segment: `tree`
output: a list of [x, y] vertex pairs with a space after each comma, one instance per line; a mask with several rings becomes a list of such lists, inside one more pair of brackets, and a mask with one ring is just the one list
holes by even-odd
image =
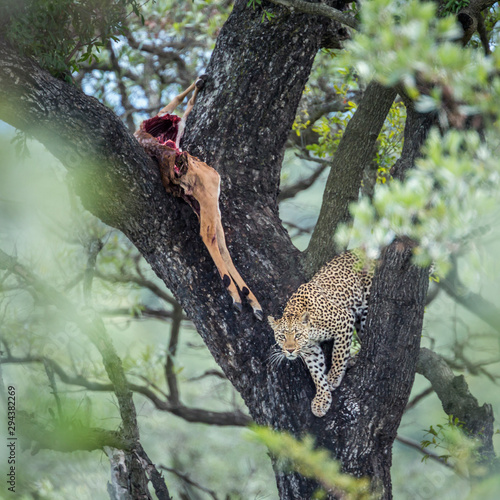
[[[454, 388], [452, 374], [440, 375], [436, 368], [442, 360], [419, 350], [429, 271], [412, 264], [412, 251], [418, 243], [402, 235], [387, 245], [376, 274], [366, 331], [356, 365], [348, 372], [325, 419], [316, 419], [308, 409], [314, 390], [306, 370], [298, 364], [276, 371], [267, 362], [274, 341], [267, 325], [253, 317], [248, 307], [238, 314], [230, 308], [230, 301], [198, 236], [198, 222], [180, 201], [165, 195], [157, 168], [130, 134], [133, 122], [126, 118], [129, 129], [108, 108], [70, 84], [51, 75], [3, 39], [0, 43], [0, 118], [42, 142], [67, 168], [70, 183], [87, 210], [109, 225], [123, 232], [171, 291], [192, 322], [225, 375], [242, 396], [255, 423], [290, 432], [297, 437], [309, 433], [341, 463], [344, 471], [356, 476], [368, 476], [382, 497], [391, 498], [391, 449], [418, 369], [427, 376], [437, 392], [447, 383], [444, 396], [469, 398], [467, 387]], [[297, 1], [255, 2], [238, 1], [218, 35], [206, 72], [208, 79], [201, 98], [189, 119], [182, 147], [217, 169], [222, 178], [221, 211], [232, 258], [268, 314], [279, 314], [292, 292], [340, 249], [333, 236], [340, 223], [350, 221], [349, 203], [357, 200], [367, 164], [372, 162], [380, 130], [397, 94], [405, 101], [407, 112], [404, 147], [392, 171], [394, 179], [403, 180], [414, 166], [431, 127], [448, 118], [447, 128], [464, 128], [467, 121], [451, 83], [428, 79], [421, 67], [406, 69], [415, 81], [413, 85], [400, 78], [368, 82], [338, 145], [327, 181], [321, 211], [306, 252], [297, 251], [279, 218], [277, 202], [284, 151], [315, 58], [321, 48], [339, 49], [350, 35], [345, 26], [360, 28], [346, 4], [329, 2], [318, 4]], [[470, 434], [480, 439], [483, 460], [492, 458], [492, 410], [487, 404], [481, 410], [471, 398], [471, 410], [461, 417]], [[277, 487], [282, 498], [310, 498], [318, 484], [296, 472], [283, 471], [274, 458]], [[129, 397], [122, 368], [109, 366], [114, 355], [110, 349], [103, 358], [119, 402]], [[465, 28], [474, 19], [482, 36], [482, 14], [494, 2], [477, 2], [459, 11], [458, 19]], [[361, 8], [366, 33], [378, 4], [370, 2]], [[439, 102], [432, 107], [420, 108], [414, 90]], [[119, 76], [117, 84], [125, 112], [130, 104], [127, 90]], [[442, 287], [457, 292], [458, 274], [449, 274]], [[115, 45], [109, 44], [109, 64], [123, 73], [117, 62]], [[19, 264], [4, 255], [2, 267], [17, 273]], [[496, 311], [492, 305], [477, 297], [491, 319]], [[456, 407], [452, 404], [444, 410], [458, 417]], [[124, 31], [131, 46], [137, 42], [129, 31]], [[479, 127], [472, 117], [471, 129], [488, 126], [487, 119]], [[136, 436], [131, 435], [132, 448], [141, 446]], [[391, 5], [387, 12], [398, 15], [398, 7]], [[439, 30], [431, 40], [439, 42]], [[306, 126], [305, 132], [318, 133]]]

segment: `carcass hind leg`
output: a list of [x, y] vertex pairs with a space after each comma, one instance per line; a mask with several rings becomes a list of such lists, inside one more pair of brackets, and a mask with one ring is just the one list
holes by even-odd
[[203, 88], [205, 82], [207, 77], [205, 75], [201, 75], [198, 79], [182, 92], [173, 98], [172, 101], [163, 108], [158, 112], [157, 116], [161, 116], [168, 113], [171, 113], [183, 102], [187, 95], [188, 95], [194, 90], [194, 94], [188, 103], [187, 108], [182, 118], [185, 121], [195, 103], [198, 92]]
[[206, 77], [207, 76], [203, 75], [198, 78], [194, 84], [195, 87], [193, 95], [188, 102], [186, 109], [183, 115], [179, 124], [179, 131], [177, 135], [176, 142], [176, 147], [179, 148], [180, 146], [180, 142], [184, 133], [186, 121], [193, 108], [196, 101], [197, 96], [200, 90], [204, 87]]
[[157, 116], [162, 116], [168, 113], [172, 113], [184, 100], [188, 94], [192, 92], [195, 88], [195, 82], [186, 89], [181, 93], [174, 97], [173, 100], [158, 112]]
[[252, 308], [255, 316], [261, 321], [263, 318], [263, 311], [258, 301], [237, 270], [234, 265], [226, 245], [224, 233], [220, 217], [217, 221], [217, 242], [220, 254], [231, 276], [240, 290], [243, 296], [245, 296]]
[[213, 210], [207, 210], [206, 204], [205, 206], [201, 206], [200, 215], [200, 234], [205, 245], [208, 250], [225, 286], [233, 299], [233, 307], [239, 312], [241, 312], [242, 308], [241, 300], [235, 284], [228, 270], [220, 253], [217, 243], [215, 216]]

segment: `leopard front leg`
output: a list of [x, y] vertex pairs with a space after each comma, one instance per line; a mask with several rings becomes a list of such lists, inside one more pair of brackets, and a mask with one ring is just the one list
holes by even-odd
[[328, 384], [325, 367], [325, 360], [323, 352], [320, 346], [315, 344], [313, 344], [307, 347], [307, 351], [302, 356], [310, 372], [316, 387], [316, 394], [311, 403], [311, 409], [313, 414], [318, 417], [323, 417], [331, 407], [332, 397]]
[[332, 352], [332, 365], [327, 377], [329, 388], [332, 392], [339, 386], [344, 376], [350, 355], [350, 352], [353, 335], [354, 325], [354, 318], [351, 323], [350, 321], [342, 331], [337, 333], [334, 339], [334, 344]]

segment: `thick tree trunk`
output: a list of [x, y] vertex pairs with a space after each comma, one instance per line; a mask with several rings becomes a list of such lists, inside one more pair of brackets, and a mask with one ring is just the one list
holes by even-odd
[[[267, 323], [256, 321], [248, 305], [240, 315], [231, 308], [231, 301], [198, 234], [198, 222], [191, 209], [180, 200], [169, 197], [163, 189], [157, 169], [120, 121], [97, 101], [56, 80], [0, 42], [0, 118], [38, 138], [65, 164], [71, 181], [87, 209], [127, 235], [180, 302], [219, 365], [242, 396], [255, 422], [298, 434], [309, 433], [343, 462], [344, 469], [357, 475], [368, 475], [383, 485], [384, 497], [391, 498], [390, 483], [391, 447], [411, 388], [417, 356], [427, 278], [409, 263], [409, 249], [402, 241], [389, 248], [375, 283], [366, 339], [356, 367], [349, 370], [340, 388], [335, 393], [332, 408], [322, 420], [314, 417], [309, 409], [315, 386], [302, 363], [283, 364], [275, 369], [267, 363], [274, 340]], [[284, 145], [316, 52], [325, 38], [331, 39], [335, 25], [313, 16], [291, 14], [287, 9], [276, 8], [273, 23], [261, 22], [261, 13], [246, 7], [246, 0], [239, 0], [221, 33], [206, 74], [210, 77], [189, 120], [183, 147], [218, 170], [222, 179], [221, 212], [229, 249], [239, 271], [263, 306], [266, 314], [279, 314], [291, 294], [304, 279], [302, 259], [281, 224], [276, 201]], [[281, 498], [309, 498], [318, 485], [299, 475], [275, 471]], [[338, 27], [337, 40], [345, 33]]]

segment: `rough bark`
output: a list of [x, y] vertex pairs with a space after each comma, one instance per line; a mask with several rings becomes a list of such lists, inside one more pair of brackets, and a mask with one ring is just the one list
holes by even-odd
[[[390, 450], [413, 381], [427, 282], [420, 271], [410, 266], [407, 246], [400, 242], [389, 249], [374, 286], [373, 306], [368, 319], [368, 332], [357, 365], [347, 373], [342, 386], [335, 392], [333, 408], [323, 420], [313, 416], [309, 406], [315, 390], [306, 368], [299, 363], [283, 364], [275, 370], [267, 362], [274, 339], [268, 325], [255, 319], [248, 306], [238, 316], [198, 235], [198, 223], [189, 206], [165, 193], [155, 166], [121, 122], [101, 104], [43, 72], [32, 62], [18, 57], [14, 51], [0, 43], [0, 118], [41, 140], [67, 167], [71, 181], [87, 209], [109, 224], [124, 231], [179, 301], [228, 379], [241, 394], [255, 422], [298, 434], [309, 433], [343, 462], [344, 469], [358, 475], [368, 475], [382, 484], [385, 498], [390, 498]], [[305, 278], [300, 256], [280, 223], [276, 201], [284, 146], [315, 55], [326, 35], [332, 37], [332, 22], [280, 9], [272, 23], [261, 22], [261, 13], [246, 8], [246, 0], [238, 2], [220, 34], [207, 73], [210, 78], [188, 122], [183, 147], [218, 170], [222, 179], [221, 211], [229, 249], [237, 267], [268, 314], [279, 314], [289, 296]], [[318, 485], [296, 474], [275, 471], [281, 498], [309, 498]], [[337, 39], [345, 36], [339, 26]]]

